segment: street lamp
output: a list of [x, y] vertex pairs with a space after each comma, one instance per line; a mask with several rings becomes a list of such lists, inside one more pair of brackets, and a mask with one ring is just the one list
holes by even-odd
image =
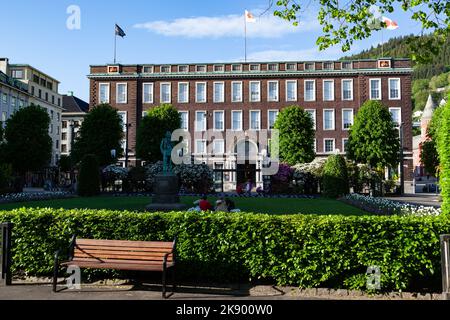
[[116, 149], [113, 149], [110, 151], [112, 159], [115, 159], [116, 157]]
[[128, 143], [129, 129], [132, 125], [131, 123], [127, 123], [126, 125], [125, 123], [126, 129], [126, 133], [125, 150], [125, 168], [129, 167], [128, 166]]
[[404, 162], [403, 143], [403, 133], [404, 123], [402, 122], [401, 121], [399, 129], [400, 133], [400, 195], [403, 195], [404, 193]]

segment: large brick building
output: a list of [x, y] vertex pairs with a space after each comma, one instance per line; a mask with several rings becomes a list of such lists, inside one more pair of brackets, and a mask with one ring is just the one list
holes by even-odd
[[[236, 155], [253, 151], [257, 154], [252, 165], [245, 164], [246, 171], [259, 168], [265, 152], [264, 145], [238, 140], [229, 141], [225, 138], [212, 142], [210, 137], [203, 135], [206, 130], [242, 132], [244, 137], [271, 128], [279, 110], [288, 105], [299, 105], [309, 112], [315, 121], [316, 137], [315, 143], [316, 153], [319, 157], [338, 152], [344, 153], [349, 129], [353, 122], [354, 116], [362, 104], [369, 99], [379, 100], [389, 108], [395, 122], [399, 125], [403, 123], [403, 134], [405, 191], [411, 190], [413, 180], [412, 151], [411, 62], [407, 59], [382, 58], [377, 60], [237, 63], [206, 63], [161, 65], [157, 64], [139, 65], [92, 65], [90, 72], [90, 107], [107, 101], [120, 111], [128, 129], [128, 139], [129, 159], [131, 164], [137, 161], [134, 151], [137, 126], [147, 109], [165, 103], [171, 103], [180, 111], [184, 128], [191, 133], [190, 150], [196, 156], [209, 155], [207, 162], [217, 168], [236, 169]], [[233, 185], [249, 177], [233, 173], [225, 178]], [[252, 174], [259, 185], [262, 181], [261, 174]]]

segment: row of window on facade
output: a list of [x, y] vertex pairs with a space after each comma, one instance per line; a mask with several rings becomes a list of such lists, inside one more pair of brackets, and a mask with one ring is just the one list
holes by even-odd
[[[199, 111], [195, 111], [194, 132], [206, 131], [208, 127], [208, 111], [205, 110]], [[323, 121], [323, 130], [336, 130], [336, 122], [335, 109], [323, 109], [323, 113], [322, 117]], [[212, 129], [218, 131], [225, 130], [225, 110], [217, 110], [209, 112], [212, 117]], [[249, 110], [249, 117], [248, 130], [263, 130], [261, 118], [261, 110]], [[243, 121], [243, 110], [231, 110], [231, 123], [229, 129], [236, 131], [244, 130]], [[350, 108], [341, 109], [342, 114], [341, 119], [342, 119], [341, 130], [348, 130], [353, 125], [354, 117], [354, 109]], [[273, 110], [267, 110], [267, 129], [273, 129], [279, 110]], [[179, 111], [181, 120], [181, 128], [185, 130], [189, 131], [189, 111]], [[393, 121], [396, 126], [399, 126], [401, 122], [401, 108], [389, 108]], [[316, 119], [317, 121], [316, 109], [305, 109], [313, 121], [314, 129], [317, 130]]]
[[[33, 74], [32, 81], [37, 84], [42, 86], [50, 90], [53, 90], [53, 83], [51, 80], [47, 80], [35, 74]], [[11, 72], [11, 74], [12, 78], [19, 79], [25, 79], [25, 73], [23, 69], [13, 69]]]
[[[298, 80], [285, 80], [285, 101], [290, 102], [298, 100]], [[400, 78], [388, 78], [389, 100], [401, 100]], [[353, 79], [341, 79], [341, 100], [346, 101], [353, 101]], [[249, 81], [248, 101], [252, 102], [261, 102], [261, 81]], [[323, 90], [322, 97], [323, 101], [335, 101], [335, 80], [323, 80]], [[267, 102], [276, 102], [280, 101], [279, 88], [279, 81], [267, 81]], [[225, 82], [219, 81], [213, 83], [213, 103], [221, 103], [225, 102]], [[316, 101], [316, 80], [304, 80], [304, 101]], [[207, 103], [207, 82], [195, 82], [195, 103]], [[231, 102], [243, 102], [243, 81], [233, 81], [231, 84]], [[172, 103], [172, 83], [163, 81], [160, 85], [160, 103]], [[370, 99], [375, 100], [382, 100], [381, 84], [382, 78], [370, 79]], [[189, 103], [189, 82], [178, 82], [177, 99], [177, 103]], [[128, 87], [127, 83], [116, 83], [116, 103], [127, 103], [128, 99]], [[143, 83], [142, 91], [143, 95], [142, 99], [143, 103], [154, 103], [154, 83]], [[99, 83], [99, 103], [110, 103], [110, 83]]]
[[[48, 102], [50, 103], [50, 102], [54, 105], [56, 105], [56, 104], [55, 96], [53, 95], [51, 96], [51, 100], [50, 101], [49, 95], [49, 93], [47, 92], [43, 95], [41, 89], [38, 89], [37, 94], [38, 95], [35, 95], [35, 87], [33, 86], [31, 86], [31, 95], [39, 97], [37, 98], [42, 99], [43, 99]], [[57, 98], [57, 105], [59, 106], [61, 106], [61, 98]]]
[[[299, 64], [303, 65], [303, 69], [308, 71], [315, 70], [316, 64], [315, 62], [296, 63], [297, 62], [289, 62], [284, 64], [286, 71], [297, 71]], [[270, 71], [279, 71], [279, 63], [269, 63], [265, 66], [265, 70]], [[322, 70], [334, 70], [335, 63], [330, 61], [331, 62], [322, 62]], [[261, 64], [253, 63], [248, 65], [248, 71], [253, 71], [253, 72], [262, 70]], [[186, 73], [190, 71], [189, 65], [177, 65], [176, 71], [180, 73]], [[240, 72], [244, 71], [243, 64], [232, 64], [230, 70], [233, 72]], [[194, 71], [200, 73], [206, 73], [208, 69], [207, 65], [195, 65]], [[213, 72], [225, 72], [226, 69], [224, 64], [216, 64], [212, 68]], [[163, 65], [159, 67], [161, 73], [172, 73], [172, 65]], [[351, 61], [345, 61], [341, 63], [341, 69], [345, 70], [352, 69], [353, 66]], [[155, 69], [154, 66], [144, 66], [142, 72], [145, 73], [154, 73]]]

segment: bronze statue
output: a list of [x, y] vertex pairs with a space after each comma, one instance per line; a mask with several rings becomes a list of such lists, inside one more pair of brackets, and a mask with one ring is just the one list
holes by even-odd
[[171, 132], [167, 131], [164, 138], [162, 140], [160, 145], [160, 149], [163, 156], [163, 174], [168, 174], [172, 173], [172, 166], [171, 155], [173, 147], [172, 145], [171, 136]]

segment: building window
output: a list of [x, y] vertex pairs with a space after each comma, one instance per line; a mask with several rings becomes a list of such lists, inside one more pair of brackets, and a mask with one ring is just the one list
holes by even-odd
[[258, 81], [251, 81], [250, 84], [250, 102], [259, 102], [260, 100], [260, 82]]
[[187, 73], [189, 71], [189, 67], [186, 65], [180, 65], [182, 66], [178, 66], [178, 72], [181, 73]]
[[278, 101], [279, 97], [279, 88], [278, 81], [268, 81], [268, 98], [267, 98], [269, 102], [274, 102]]
[[268, 128], [273, 130], [275, 122], [279, 112], [278, 110], [268, 110]]
[[14, 110], [16, 106], [16, 98], [15, 97], [11, 97], [11, 108]]
[[334, 80], [324, 80], [323, 83], [323, 100], [326, 101], [333, 101], [334, 99]]
[[343, 150], [342, 150], [345, 154], [348, 150], [348, 138], [344, 138], [343, 140], [342, 138], [342, 146]]
[[55, 104], [55, 97], [56, 96], [52, 95], [52, 104]]
[[252, 71], [259, 71], [260, 69], [260, 65], [258, 64], [250, 64], [249, 66], [249, 70]]
[[206, 96], [206, 89], [207, 83], [205, 82], [197, 82], [196, 85], [196, 102], [199, 103], [205, 103], [207, 99]]
[[42, 91], [40, 88], [38, 91], [38, 98], [40, 98], [41, 100], [42, 96]]
[[370, 79], [370, 99], [373, 100], [381, 100], [381, 79]]
[[216, 139], [214, 140], [213, 141], [213, 146], [212, 153], [215, 155], [224, 154], [225, 152], [225, 144], [223, 139]]
[[233, 64], [232, 67], [232, 71], [234, 72], [238, 72], [242, 71], [242, 65], [240, 64]]
[[160, 86], [160, 90], [161, 94], [160, 99], [161, 103], [171, 103], [171, 83], [161, 83]]
[[268, 71], [278, 71], [278, 64], [272, 63], [270, 64], [268, 64]]
[[63, 132], [65, 133], [62, 133], [61, 139], [62, 141], [66, 141], [67, 139], [67, 133]]
[[61, 106], [61, 98], [58, 98], [58, 106]]
[[6, 93], [3, 93], [2, 98], [2, 103], [5, 104], [7, 103], [8, 99], [8, 97]]
[[48, 101], [49, 101], [49, 96], [48, 92], [45, 92], [45, 100]]
[[214, 65], [214, 72], [224, 72], [224, 65]]
[[207, 71], [206, 65], [197, 65], [196, 68], [196, 72], [201, 72], [203, 73]]
[[398, 78], [394, 78], [396, 79], [389, 79], [389, 99], [392, 100], [399, 100], [401, 99], [400, 88], [400, 79]]
[[153, 103], [154, 85], [153, 83], [144, 83], [143, 86], [143, 103]]
[[306, 109], [305, 111], [308, 113], [311, 118], [313, 122], [313, 129], [316, 130], [316, 110], [312, 109]]
[[63, 153], [67, 153], [67, 145], [65, 144], [61, 144], [61, 152]]
[[99, 86], [99, 92], [100, 90], [99, 98], [99, 102], [100, 104], [105, 103], [109, 103], [110, 97], [110, 85], [105, 83], [100, 83]]
[[286, 66], [286, 71], [296, 71], [297, 69], [297, 64], [295, 63], [287, 63]]
[[333, 70], [334, 68], [334, 63], [332, 62], [324, 62], [323, 65], [323, 69], [326, 70]]
[[59, 149], [59, 140], [56, 140], [55, 144], [55, 148], [58, 149]]
[[287, 80], [286, 83], [286, 101], [297, 101], [297, 81], [295, 80]]
[[189, 127], [189, 115], [188, 111], [181, 111], [179, 112], [180, 116], [181, 124], [180, 128], [184, 130], [188, 131]]
[[63, 129], [67, 129], [67, 121], [62, 121], [62, 127]]
[[323, 129], [326, 130], [335, 130], [335, 120], [334, 109], [324, 109], [323, 113], [323, 117], [324, 121], [323, 122]]
[[324, 139], [324, 152], [327, 153], [331, 153], [335, 151], [335, 140], [333, 139]]
[[161, 73], [170, 73], [171, 71], [171, 66], [169, 65], [164, 65], [166, 66], [161, 66]]
[[261, 120], [260, 122], [261, 115], [259, 110], [250, 110], [250, 130], [260, 130], [261, 128]]
[[305, 70], [310, 71], [315, 70], [315, 63], [313, 62], [306, 62], [305, 65]]
[[342, 100], [349, 101], [353, 100], [353, 81], [352, 79], [348, 79], [346, 80], [342, 80]]
[[220, 103], [224, 102], [224, 82], [214, 82], [214, 92], [213, 101], [216, 103]]
[[305, 96], [304, 100], [307, 101], [314, 101], [316, 100], [315, 93], [315, 80], [305, 80], [304, 85]]
[[25, 107], [24, 106], [24, 102], [21, 98], [19, 101], [19, 108]]
[[221, 131], [225, 130], [224, 129], [224, 111], [214, 111], [214, 130]]
[[12, 70], [12, 78], [21, 79], [25, 78], [24, 77], [24, 73], [22, 69], [17, 69], [19, 70]]
[[178, 102], [181, 103], [188, 103], [189, 101], [189, 83], [185, 82], [182, 82], [178, 83]]
[[35, 93], [35, 87], [33, 86], [31, 86], [31, 95], [33, 95], [34, 97]]
[[153, 73], [154, 69], [153, 70], [153, 66], [144, 66], [143, 69], [143, 73]]
[[7, 118], [7, 113], [8, 112], [4, 111], [2, 113], [2, 121], [3, 123], [6, 122]]
[[231, 129], [235, 131], [241, 131], [243, 126], [242, 125], [242, 111], [232, 111], [232, 125]]
[[54, 118], [54, 111], [52, 110], [50, 111], [51, 117], [52, 121]]
[[353, 109], [343, 109], [342, 112], [342, 126], [343, 130], [348, 130], [353, 124]]
[[342, 62], [342, 69], [349, 70], [347, 69], [352, 69], [352, 62], [346, 61], [348, 62]]
[[195, 145], [196, 146], [195, 151], [198, 154], [206, 154], [206, 140], [202, 139], [197, 139]]
[[395, 127], [400, 127], [401, 121], [402, 123], [401, 114], [401, 108], [389, 108], [389, 110], [391, 114], [392, 120], [394, 123]]
[[127, 84], [125, 83], [118, 83], [116, 88], [117, 92], [116, 100], [118, 104], [123, 104], [127, 103]]
[[207, 117], [206, 111], [196, 111], [195, 116], [195, 131], [199, 132], [202, 131], [206, 131], [207, 125], [207, 120], [206, 115]]
[[232, 102], [242, 102], [242, 82], [232, 82]]

